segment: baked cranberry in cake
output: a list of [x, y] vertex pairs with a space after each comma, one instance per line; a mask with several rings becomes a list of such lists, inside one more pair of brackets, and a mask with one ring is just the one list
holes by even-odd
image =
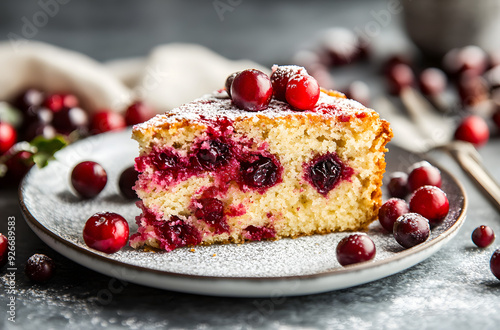
[[274, 185], [279, 179], [279, 167], [270, 157], [266, 157], [261, 155], [254, 155], [249, 157], [249, 161], [245, 161], [241, 163], [241, 170], [240, 168], [243, 183], [248, 187], [257, 189], [262, 188], [266, 188]]
[[208, 224], [215, 229], [215, 233], [219, 234], [228, 231], [228, 227], [227, 223], [223, 220], [224, 214], [224, 207], [223, 203], [219, 200], [215, 198], [203, 198], [195, 201], [195, 209], [196, 207], [195, 215], [197, 218], [202, 220]]
[[306, 178], [316, 189], [319, 193], [325, 196], [339, 183], [342, 178], [347, 177], [352, 174], [352, 169], [345, 167], [337, 155], [330, 153], [326, 153], [328, 154], [316, 156], [306, 167]]
[[273, 93], [272, 85], [269, 77], [261, 71], [254, 69], [249, 69], [243, 71], [236, 75], [231, 85], [231, 97], [235, 105], [239, 108], [248, 111], [260, 111], [267, 108], [271, 100]]
[[229, 145], [221, 141], [217, 140], [210, 140], [203, 142], [197, 154], [197, 158], [200, 163], [204, 168], [212, 170], [223, 165], [228, 162], [230, 156], [230, 149]]
[[180, 247], [198, 245], [201, 241], [201, 236], [199, 232], [193, 227], [186, 223], [177, 216], [172, 215], [169, 221], [163, 222], [154, 229], [161, 240], [160, 248], [170, 251]]
[[269, 227], [257, 226], [250, 225], [244, 229], [244, 234], [243, 234], [246, 239], [253, 241], [260, 241], [264, 239], [271, 239], [275, 238], [276, 234], [276, 232], [273, 228]]

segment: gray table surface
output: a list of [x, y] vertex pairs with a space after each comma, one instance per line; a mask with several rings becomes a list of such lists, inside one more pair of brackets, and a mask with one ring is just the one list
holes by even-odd
[[[8, 216], [16, 218], [16, 261], [19, 269], [16, 275], [16, 323], [9, 322], [5, 312], [7, 301], [5, 272], [0, 275], [0, 329], [77, 329], [114, 328], [154, 329], [161, 328], [184, 329], [317, 329], [364, 329], [368, 328], [407, 329], [499, 329], [500, 282], [489, 271], [489, 259], [499, 242], [486, 249], [476, 249], [470, 239], [471, 231], [480, 224], [487, 224], [500, 234], [500, 216], [478, 192], [453, 161], [445, 155], [436, 154], [436, 159], [464, 184], [469, 200], [467, 220], [455, 238], [436, 254], [410, 269], [375, 282], [348, 289], [314, 295], [276, 299], [225, 298], [193, 295], [155, 289], [130, 283], [119, 283], [111, 278], [87, 269], [60, 255], [45, 245], [26, 225], [19, 209], [16, 190], [0, 190], [0, 232], [6, 232]], [[230, 58], [246, 57], [266, 65], [276, 62], [286, 63], [295, 50], [305, 46], [317, 30], [336, 25], [364, 28], [368, 22], [375, 20], [373, 13], [387, 8], [384, 1], [300, 2], [296, 1], [256, 2], [222, 1], [233, 4], [233, 10], [225, 13], [223, 21], [218, 16], [211, 1], [197, 2], [165, 1], [134, 2], [130, 1], [74, 2], [59, 6], [59, 11], [33, 38], [89, 54], [99, 60], [145, 55], [151, 47], [161, 43], [177, 41], [201, 43]], [[0, 5], [0, 38], [6, 37], [9, 32], [21, 33], [23, 16], [30, 19], [41, 9], [36, 3], [4, 1]], [[36, 252], [49, 254], [56, 261], [57, 273], [47, 285], [32, 285], [21, 271], [28, 257]], [[408, 43], [399, 29], [399, 15], [394, 15], [388, 26], [381, 26], [380, 34], [374, 37], [374, 44], [380, 52], [406, 49]], [[499, 156], [500, 140], [494, 137], [480, 152], [493, 175], [500, 180]], [[338, 82], [352, 80], [357, 75], [365, 78], [376, 92], [381, 84], [364, 69], [352, 67], [338, 71]]]

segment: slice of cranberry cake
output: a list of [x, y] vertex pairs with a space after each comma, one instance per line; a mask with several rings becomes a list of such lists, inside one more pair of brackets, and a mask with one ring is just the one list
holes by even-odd
[[134, 127], [133, 138], [139, 142], [140, 156], [136, 158], [136, 168], [140, 173], [135, 189], [141, 200], [138, 204], [143, 212], [137, 218], [138, 232], [130, 238], [131, 247], [138, 248], [144, 245], [170, 251], [177, 247], [281, 238], [344, 231], [363, 230], [376, 218], [381, 202], [381, 187], [385, 164], [384, 156], [385, 146], [392, 136], [388, 123], [380, 118], [376, 112], [335, 92], [320, 91], [319, 99], [310, 110], [298, 111], [286, 102], [272, 98], [264, 111], [248, 111], [237, 107], [225, 91], [221, 90], [179, 107]]

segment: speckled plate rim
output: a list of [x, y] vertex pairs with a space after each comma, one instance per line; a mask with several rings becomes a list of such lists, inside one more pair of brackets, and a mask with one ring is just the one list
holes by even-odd
[[[49, 246], [66, 257], [86, 267], [106, 275], [122, 280], [157, 288], [195, 294], [235, 297], [280, 297], [313, 294], [343, 289], [367, 283], [395, 274], [413, 266], [428, 258], [455, 236], [465, 220], [468, 202], [466, 194], [462, 185], [450, 172], [440, 167], [447, 179], [462, 195], [460, 211], [451, 227], [431, 240], [425, 243], [400, 252], [386, 259], [365, 262], [337, 269], [305, 275], [274, 277], [223, 277], [182, 274], [139, 266], [108, 258], [104, 255], [83, 248], [72, 242], [61, 237], [40, 223], [32, 214], [24, 202], [24, 192], [29, 174], [23, 180], [18, 191], [21, 209], [27, 223], [37, 236]], [[391, 144], [390, 149], [408, 153], [421, 161], [420, 157]], [[36, 167], [30, 171], [37, 171]]]

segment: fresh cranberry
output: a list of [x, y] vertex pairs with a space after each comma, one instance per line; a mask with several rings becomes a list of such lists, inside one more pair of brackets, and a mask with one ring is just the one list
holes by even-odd
[[367, 84], [361, 81], [355, 81], [349, 85], [346, 91], [345, 90], [346, 97], [355, 100], [359, 102], [365, 106], [369, 106], [370, 102], [370, 90]]
[[84, 161], [75, 166], [71, 174], [71, 181], [73, 186], [76, 191], [81, 197], [86, 199], [95, 197], [103, 190], [107, 182], [107, 174], [103, 167], [99, 164], [95, 162], [91, 161]]
[[383, 74], [388, 75], [390, 71], [391, 71], [393, 67], [399, 64], [403, 64], [409, 67], [413, 66], [414, 62], [410, 55], [406, 54], [395, 54], [386, 59], [384, 63], [383, 62], [382, 70]]
[[271, 227], [257, 226], [249, 225], [251, 226], [247, 226], [244, 230], [244, 234], [243, 235], [246, 239], [254, 241], [260, 241], [264, 239], [272, 239], [276, 237], [276, 233], [275, 229]]
[[473, 231], [471, 238], [475, 245], [481, 248], [484, 248], [492, 244], [495, 239], [495, 235], [493, 230], [489, 227], [484, 225], [482, 225], [478, 227]]
[[201, 240], [201, 235], [197, 229], [187, 224], [177, 216], [172, 215], [169, 221], [166, 221], [156, 228], [155, 228], [157, 233], [159, 237], [166, 241], [161, 243], [161, 248], [167, 251], [171, 251], [179, 247], [187, 246], [191, 246], [200, 244]]
[[229, 96], [230, 98], [231, 96], [231, 87], [235, 77], [242, 71], [238, 71], [231, 74], [226, 78], [225, 85], [225, 89]]
[[487, 143], [489, 139], [489, 129], [487, 124], [485, 120], [479, 116], [473, 115], [463, 119], [459, 126], [457, 128], [454, 135], [455, 139], [469, 142], [473, 144], [477, 147], [480, 147]]
[[52, 94], [47, 96], [44, 102], [45, 106], [54, 112], [58, 112], [64, 108], [71, 108], [78, 107], [79, 103], [78, 99], [75, 95], [71, 94], [66, 94], [58, 93], [56, 94]]
[[455, 75], [469, 70], [473, 72], [477, 75], [484, 73], [488, 66], [488, 57], [486, 53], [480, 48], [476, 46], [465, 46], [467, 47], [452, 49], [446, 54], [443, 59], [443, 66], [450, 74]]
[[29, 88], [21, 93], [17, 96], [14, 102], [14, 106], [23, 112], [26, 112], [29, 108], [34, 107], [40, 107], [44, 100], [44, 94], [38, 90], [33, 88]]
[[229, 145], [220, 141], [216, 140], [212, 140], [203, 142], [201, 147], [198, 152], [197, 155], [198, 160], [203, 167], [211, 170], [216, 168], [228, 162], [230, 155], [230, 150]]
[[383, 228], [389, 232], [393, 232], [394, 223], [400, 216], [404, 214], [409, 213], [409, 206], [405, 200], [397, 198], [391, 198], [384, 203], [380, 208], [378, 218], [379, 216], [379, 221]]
[[442, 183], [441, 173], [439, 169], [424, 161], [425, 162], [420, 162], [413, 165], [408, 176], [408, 181], [407, 183], [409, 191], [412, 192], [421, 187], [427, 185], [435, 186], [440, 188]]
[[397, 95], [401, 93], [405, 88], [413, 86], [415, 82], [415, 78], [412, 69], [408, 65], [404, 64], [396, 64], [388, 71], [387, 78], [388, 86], [390, 93]]
[[12, 126], [8, 123], [4, 122], [0, 122], [0, 155], [4, 154], [6, 152], [16, 143], [17, 139], [17, 133], [13, 126]]
[[408, 213], [399, 217], [395, 222], [393, 228], [393, 233], [394, 237], [399, 244], [405, 248], [409, 248], [422, 243], [426, 241], [430, 234], [430, 227], [428, 219], [419, 214], [415, 213]]
[[129, 226], [126, 220], [121, 215], [110, 212], [99, 212], [90, 217], [87, 221], [83, 230], [83, 237], [85, 242], [89, 247], [108, 254], [114, 253], [120, 250], [127, 243], [129, 236]]
[[125, 121], [128, 126], [139, 124], [144, 122], [154, 117], [155, 113], [154, 109], [143, 102], [138, 101], [131, 104], [127, 109], [125, 115]]
[[303, 110], [312, 109], [317, 102], [319, 98], [320, 94], [320, 88], [318, 82], [312, 76], [306, 75], [296, 75], [292, 76], [288, 82], [285, 95], [288, 103], [294, 108], [298, 110]]
[[55, 269], [55, 264], [53, 260], [49, 257], [43, 254], [33, 254], [28, 260], [25, 267], [25, 273], [28, 278], [32, 281], [36, 283], [44, 283], [51, 279], [54, 273]]
[[132, 188], [136, 185], [135, 184], [138, 179], [138, 173], [133, 166], [131, 166], [124, 170], [121, 174], [119, 178], [119, 182], [118, 183], [121, 194], [128, 199], [137, 199], [137, 195], [134, 189]]
[[466, 71], [460, 75], [458, 82], [458, 90], [461, 101], [463, 105], [470, 106], [474, 106], [481, 103], [485, 101], [489, 98], [489, 88], [487, 83], [485, 79], [470, 71]]
[[103, 110], [98, 112], [93, 115], [90, 128], [93, 134], [97, 134], [110, 131], [120, 130], [126, 128], [126, 123], [124, 117], [118, 113], [111, 111], [107, 110]]
[[82, 109], [77, 107], [72, 108], [64, 108], [54, 114], [53, 125], [57, 131], [63, 134], [69, 134], [74, 131], [78, 131], [83, 133], [87, 131], [89, 122], [88, 114]]
[[330, 56], [330, 61], [332, 66], [342, 66], [356, 61], [360, 56], [360, 46], [358, 36], [352, 31], [346, 28], [338, 27], [328, 29], [324, 32], [322, 40], [322, 46]]
[[16, 152], [16, 153], [10, 157], [4, 162], [7, 167], [7, 172], [5, 176], [1, 178], [1, 183], [7, 186], [13, 185], [17, 185], [19, 182], [34, 164], [32, 157], [34, 153], [27, 151], [23, 151]]
[[244, 184], [251, 188], [267, 188], [273, 186], [278, 181], [279, 177], [279, 167], [274, 162], [271, 158], [259, 155], [256, 157], [251, 157], [255, 159], [250, 161], [245, 161], [241, 163], [241, 172]]
[[46, 123], [40, 122], [36, 123], [34, 123], [29, 126], [26, 130], [24, 134], [24, 139], [27, 141], [32, 141], [35, 137], [40, 136], [41, 136], [46, 139], [51, 139], [55, 137], [57, 133], [55, 129], [52, 125]]
[[215, 233], [218, 234], [228, 231], [228, 227], [224, 220], [223, 222], [224, 211], [224, 207], [223, 203], [219, 200], [215, 198], [203, 198], [196, 201], [196, 207], [195, 216], [215, 228]]
[[273, 91], [274, 97], [279, 100], [286, 102], [286, 95], [285, 95], [288, 82], [293, 76], [297, 75], [308, 75], [306, 69], [300, 66], [292, 65], [285, 66], [273, 66], [273, 72], [271, 76], [271, 80]]
[[500, 249], [496, 249], [498, 250], [495, 250], [490, 260], [490, 267], [491, 271], [496, 278], [500, 280]]
[[9, 245], [8, 240], [6, 236], [0, 233], [0, 268], [1, 268], [7, 263], [8, 259], [8, 250]]
[[319, 193], [325, 196], [332, 190], [339, 181], [341, 177], [342, 173], [342, 165], [337, 157], [333, 154], [328, 154], [319, 157], [313, 161], [314, 163], [309, 168], [308, 172], [308, 176], [314, 186]]
[[37, 124], [43, 123], [44, 124], [51, 124], [53, 120], [54, 114], [52, 111], [45, 107], [31, 107], [24, 113], [23, 120], [23, 129], [27, 129], [30, 125]]
[[436, 225], [444, 219], [448, 213], [449, 209], [449, 202], [447, 196], [440, 188], [433, 186], [423, 186], [416, 190], [411, 197], [409, 203], [411, 212], [417, 213], [428, 219], [431, 225]]
[[177, 167], [178, 161], [178, 156], [177, 156], [170, 152], [160, 152], [155, 155], [152, 161], [153, 165], [159, 170], [173, 170]]
[[408, 180], [408, 176], [406, 173], [399, 171], [389, 174], [389, 180], [387, 186], [388, 191], [391, 197], [400, 198], [404, 199], [409, 192], [407, 184]]
[[369, 236], [365, 234], [353, 234], [343, 238], [338, 244], [336, 250], [337, 259], [342, 266], [345, 266], [361, 262], [368, 261], [374, 258], [376, 253], [376, 249], [375, 245]]
[[441, 70], [437, 68], [427, 68], [420, 73], [419, 79], [419, 83], [420, 89], [424, 94], [429, 95], [438, 95], [444, 92], [447, 86], [447, 78], [445, 73]]
[[264, 73], [255, 69], [249, 69], [241, 72], [235, 77], [231, 86], [231, 94], [233, 102], [238, 108], [249, 111], [260, 111], [267, 108], [271, 100], [273, 93], [272, 85], [269, 77]]

